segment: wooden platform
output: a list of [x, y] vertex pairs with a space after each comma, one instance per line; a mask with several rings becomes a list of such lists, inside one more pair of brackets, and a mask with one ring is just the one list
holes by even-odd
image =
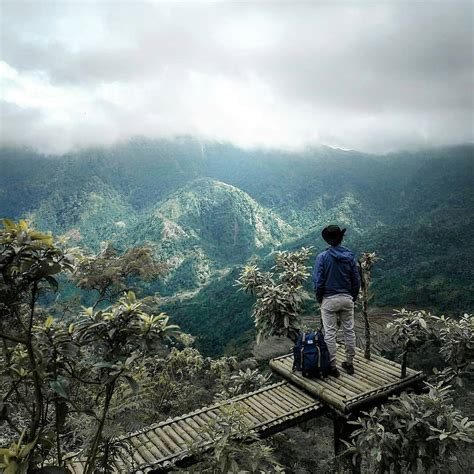
[[[218, 419], [225, 406], [233, 405], [243, 409], [246, 425], [263, 437], [268, 436], [277, 432], [323, 413], [323, 405], [306, 392], [287, 382], [280, 382], [246, 394], [147, 427], [139, 431], [116, 439], [124, 445], [111, 466], [114, 472], [124, 473], [162, 471], [170, 470], [175, 466], [185, 466], [191, 464], [194, 459], [196, 447], [202, 452], [212, 448], [213, 443], [205, 429], [211, 421]], [[84, 471], [85, 463], [78, 454], [67, 460], [67, 466], [71, 472], [78, 474]]]
[[[293, 355], [289, 354], [270, 360], [270, 366], [273, 371], [320, 400], [330, 408], [339, 414], [344, 416], [356, 411], [380, 404], [382, 400], [411, 386], [415, 386], [425, 379], [423, 373], [407, 368], [407, 375], [403, 380], [400, 376], [401, 370], [400, 365], [376, 355], [373, 355], [370, 361], [364, 358], [362, 350], [357, 349], [354, 364], [355, 372], [352, 376], [340, 369], [341, 375], [338, 379], [330, 376], [323, 379], [313, 379], [303, 378], [300, 372], [292, 372]], [[345, 359], [345, 353], [344, 348], [338, 346], [337, 357], [338, 368]]]

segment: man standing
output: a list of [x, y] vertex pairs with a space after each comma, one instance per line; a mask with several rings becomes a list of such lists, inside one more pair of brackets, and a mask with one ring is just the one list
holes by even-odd
[[331, 246], [317, 256], [312, 274], [316, 298], [321, 307], [322, 322], [325, 330], [325, 340], [330, 354], [331, 362], [330, 374], [336, 377], [340, 375], [336, 365], [336, 345], [337, 319], [340, 318], [342, 324], [346, 353], [346, 361], [342, 363], [342, 368], [349, 374], [354, 374], [353, 360], [355, 353], [356, 341], [354, 327], [354, 303], [357, 298], [360, 287], [360, 277], [357, 263], [353, 252], [341, 245], [346, 229], [341, 229], [336, 225], [331, 225], [323, 229], [322, 234], [323, 239]]

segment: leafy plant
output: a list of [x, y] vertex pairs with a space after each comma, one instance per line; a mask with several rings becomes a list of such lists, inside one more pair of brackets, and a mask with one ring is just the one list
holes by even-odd
[[395, 312], [395, 316], [397, 316], [394, 320], [387, 324], [387, 328], [392, 332], [392, 341], [402, 346], [401, 378], [406, 377], [407, 356], [409, 351], [414, 349], [429, 338], [431, 334], [429, 323], [434, 321], [432, 314], [423, 310], [417, 311], [410, 311], [403, 308]]
[[456, 460], [456, 455], [465, 446], [474, 443], [474, 423], [454, 408], [451, 402], [451, 389], [443, 383], [429, 386], [429, 393], [420, 395], [404, 393], [393, 399], [391, 404], [374, 409], [354, 423], [361, 427], [354, 431], [352, 443], [346, 443], [348, 448], [345, 454], [351, 456], [355, 466], [360, 460], [364, 471], [377, 473], [394, 472], [402, 473], [429, 472], [444, 470], [449, 462]]
[[264, 375], [257, 369], [253, 369], [248, 368], [245, 370], [239, 370], [237, 374], [231, 375], [228, 382], [220, 393], [218, 398], [223, 399], [227, 399], [238, 395], [256, 390], [263, 387], [268, 384], [271, 374]]
[[[110, 306], [101, 310], [87, 307], [73, 323], [49, 315], [38, 303], [39, 298], [58, 288], [58, 276], [62, 271], [74, 272], [77, 277], [76, 257], [82, 258], [77, 250], [72, 254], [54, 243], [51, 235], [38, 232], [30, 228], [26, 222], [14, 223], [6, 219], [0, 232], [0, 307], [1, 371], [5, 384], [0, 388], [1, 400], [0, 411], [2, 418], [19, 437], [4, 454], [9, 466], [33, 468], [46, 463], [50, 465], [54, 456], [59, 467], [63, 464], [63, 444], [72, 447], [77, 436], [67, 431], [74, 417], [80, 418], [87, 427], [81, 444], [86, 446], [87, 459], [86, 472], [93, 472], [96, 468], [96, 459], [100, 448], [102, 466], [108, 465], [107, 455], [112, 445], [109, 439], [103, 435], [115, 393], [123, 392], [123, 384], [128, 384], [133, 392], [138, 392], [140, 388], [135, 376], [142, 360], [155, 354], [163, 352], [165, 339], [178, 334], [178, 327], [169, 323], [169, 317], [163, 312], [156, 313], [151, 307], [154, 298], [139, 299], [130, 290]], [[140, 264], [150, 264], [150, 253], [142, 249], [133, 249], [122, 256], [101, 254], [98, 266], [92, 257], [87, 259], [87, 271], [82, 267], [80, 284], [91, 289], [97, 281], [104, 282], [104, 295], [99, 294], [99, 303], [106, 294], [111, 297], [128, 276], [146, 276], [149, 269], [140, 270]], [[100, 266], [106, 274], [102, 280], [98, 274]], [[21, 433], [18, 424], [26, 427]], [[107, 265], [107, 257], [114, 263]]]
[[252, 314], [257, 332], [257, 342], [269, 336], [284, 336], [294, 340], [299, 332], [298, 319], [302, 311], [303, 297], [304, 293], [303, 283], [310, 274], [306, 263], [311, 253], [311, 248], [303, 248], [294, 252], [277, 252], [275, 258], [276, 263], [271, 272], [262, 272], [256, 265], [250, 265], [245, 267], [236, 283], [240, 286], [242, 290], [256, 296], [256, 301], [252, 309]]
[[56, 291], [58, 287], [57, 275], [64, 270], [73, 271], [74, 258], [53, 244], [52, 236], [31, 229], [24, 220], [17, 224], [5, 218], [0, 234], [0, 309], [2, 317], [0, 324], [3, 356], [7, 365], [6, 369], [10, 380], [10, 388], [3, 397], [2, 404], [8, 403], [11, 398], [15, 397], [14, 405], [19, 406], [24, 416], [29, 419], [27, 430], [19, 436], [29, 447], [25, 462], [34, 457], [36, 448], [49, 449], [51, 435], [46, 428], [48, 424], [47, 415], [48, 394], [45, 390], [43, 381], [49, 377], [49, 359], [38, 343], [36, 333], [37, 301], [40, 295], [50, 291]]
[[153, 256], [153, 250], [149, 247], [133, 247], [121, 254], [108, 244], [96, 255], [79, 254], [71, 279], [80, 288], [86, 290], [94, 290], [98, 296], [93, 306], [94, 308], [103, 302], [112, 302], [124, 292], [129, 290], [130, 279], [136, 277], [145, 282], [164, 274], [168, 266], [162, 262], [156, 262]]
[[[201, 461], [192, 472], [207, 473], [235, 473], [248, 472], [252, 473], [269, 472], [282, 472], [281, 467], [274, 457], [272, 448], [259, 440], [258, 436], [249, 426], [245, 418], [245, 407], [234, 405], [221, 406], [219, 416], [211, 420], [203, 429], [203, 434], [214, 447], [212, 453], [201, 455]], [[199, 454], [200, 446], [191, 445], [190, 448]]]

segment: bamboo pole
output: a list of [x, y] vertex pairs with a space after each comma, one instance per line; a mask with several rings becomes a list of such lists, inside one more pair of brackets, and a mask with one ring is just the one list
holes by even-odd
[[299, 387], [292, 383], [288, 382], [287, 384], [279, 389], [280, 391], [287, 394], [292, 397], [294, 397], [296, 401], [303, 403], [308, 403], [315, 400], [313, 397]]
[[186, 447], [188, 443], [188, 440], [184, 439], [180, 433], [181, 429], [178, 430], [176, 426], [172, 427], [168, 425], [167, 425], [163, 427], [163, 431], [165, 431], [168, 435], [171, 438], [176, 442], [180, 450], [184, 448], [182, 447]]
[[138, 444], [138, 447], [132, 440], [132, 444], [136, 449], [133, 450], [131, 454], [133, 456], [132, 457], [138, 465], [146, 464], [147, 462], [147, 460], [143, 457], [142, 456], [140, 451], [142, 450], [137, 449], [141, 447]]
[[272, 394], [272, 399], [271, 401], [276, 403], [287, 411], [291, 411], [295, 409], [302, 408], [301, 405], [296, 405], [286, 400], [281, 394], [275, 392], [273, 393]]
[[199, 428], [206, 427], [208, 424], [208, 422], [204, 420], [201, 416], [201, 414], [198, 414], [192, 417], [192, 418], [195, 422], [196, 423], [201, 427]]
[[221, 417], [221, 406], [220, 406], [215, 409], [211, 410], [209, 410], [203, 413], [204, 416], [208, 416], [211, 420], [212, 419], [219, 421]]
[[181, 448], [178, 443], [177, 445], [175, 440], [170, 437], [164, 430], [163, 428], [159, 428], [158, 430], [157, 428], [157, 434], [159, 434], [159, 438], [163, 440], [163, 441], [170, 449], [172, 453], [180, 452]]
[[339, 395], [345, 399], [349, 399], [356, 395], [357, 395], [358, 391], [354, 388], [347, 385], [342, 384], [344, 383], [339, 383], [332, 378], [333, 377], [329, 377], [324, 379], [324, 383], [329, 384]]
[[424, 379], [424, 376], [420, 375], [411, 379], [405, 379], [405, 381], [396, 385], [392, 385], [382, 390], [378, 391], [372, 395], [367, 395], [366, 397], [351, 403], [347, 406], [349, 411], [356, 411], [360, 409], [364, 406], [377, 402], [382, 398], [386, 398], [390, 395], [394, 393], [398, 393], [402, 391], [407, 387], [415, 385]]
[[152, 444], [154, 445], [158, 452], [161, 452], [160, 457], [163, 457], [168, 455], [172, 453], [169, 449], [159, 437], [159, 436], [155, 434], [152, 438], [152, 436], [142, 435], [149, 439]]
[[150, 452], [145, 443], [141, 442], [138, 438], [139, 437], [135, 437], [131, 439], [131, 444], [136, 448], [134, 451], [134, 457], [136, 452], [138, 456], [142, 458], [142, 461], [139, 462], [140, 466], [142, 464], [147, 464], [155, 461], [153, 453]]
[[316, 402], [315, 397], [311, 397], [311, 401], [309, 401], [306, 395], [302, 396], [301, 395], [300, 389], [299, 387], [298, 389], [296, 385], [289, 385], [282, 389], [282, 392], [286, 394], [290, 397], [294, 397], [296, 401], [300, 401], [302, 404], [307, 403]]
[[196, 432], [200, 434], [200, 436], [207, 440], [209, 439], [209, 434], [205, 432], [199, 424], [192, 418], [188, 418], [187, 421], [193, 428]]
[[[323, 379], [305, 379], [328, 390], [329, 391], [334, 393], [334, 395], [344, 398], [341, 394], [340, 385], [337, 381], [339, 379], [334, 379], [334, 384], [328, 384], [328, 380], [332, 377], [328, 377]], [[291, 362], [287, 360], [280, 362], [284, 367], [287, 371], [286, 379], [290, 374], [295, 375], [292, 370], [290, 366]], [[364, 387], [361, 387], [356, 391], [358, 392]], [[304, 378], [300, 375], [296, 375], [299, 378]]]
[[288, 410], [283, 407], [279, 405], [275, 404], [264, 395], [260, 394], [255, 397], [256, 400], [266, 407], [268, 411], [273, 412], [275, 415], [280, 416], [284, 414], [284, 413]]
[[199, 415], [201, 419], [203, 419], [206, 423], [206, 425], [210, 425], [209, 424], [214, 422], [214, 420], [218, 417], [214, 414], [213, 414], [214, 416], [212, 417], [208, 414], [212, 412], [211, 411], [205, 412], [204, 412]]
[[241, 402], [246, 405], [246, 406], [253, 417], [257, 419], [256, 425], [266, 421], [269, 418], [267, 414], [255, 403], [254, 404], [254, 400], [247, 399]]
[[256, 405], [260, 406], [262, 411], [267, 414], [278, 417], [283, 415], [283, 413], [275, 407], [270, 406], [267, 402], [257, 397], [252, 398], [252, 402], [255, 402]]
[[387, 365], [383, 365], [382, 363], [378, 363], [373, 357], [371, 361], [367, 361], [366, 359], [358, 357], [354, 357], [354, 363], [370, 368], [372, 370], [379, 372], [383, 374], [387, 374], [394, 378], [399, 379], [398, 371], [394, 367]]
[[255, 409], [248, 403], [248, 399], [247, 399], [240, 401], [241, 404], [244, 409], [246, 414], [249, 418], [253, 426], [255, 426], [259, 424], [267, 418], [265, 417], [264, 417], [260, 419], [259, 418], [255, 412]]
[[156, 445], [149, 440], [148, 443], [148, 448], [151, 453], [154, 457], [154, 461], [152, 462], [156, 462], [156, 460], [161, 458], [164, 457], [165, 454], [158, 449]]
[[389, 382], [392, 383], [396, 383], [397, 380], [392, 378], [386, 377], [385, 374], [375, 370], [371, 367], [365, 366], [358, 362], [354, 362], [355, 373], [361, 376], [363, 375], [375, 385], [375, 387], [385, 384]]
[[290, 372], [279, 364], [277, 363], [273, 363], [270, 360], [270, 365], [273, 370], [286, 378], [291, 380], [298, 385], [301, 386], [311, 393], [322, 398], [326, 401], [331, 404], [332, 403], [336, 406], [343, 411], [344, 409], [344, 404], [341, 396], [331, 391], [326, 387], [323, 387], [312, 381], [308, 382], [309, 379], [305, 379]]
[[191, 439], [193, 443], [195, 443], [204, 439], [199, 431], [197, 431], [188, 423], [182, 420], [180, 420], [177, 422], [181, 427], [187, 434]]
[[278, 394], [280, 397], [284, 399], [295, 408], [303, 406], [303, 403], [299, 400], [293, 396], [288, 395], [288, 393], [283, 391], [284, 390], [280, 390]]
[[[397, 363], [384, 358], [380, 356], [374, 356], [374, 359], [394, 367], [398, 369], [399, 370], [401, 370], [401, 365]], [[419, 371], [414, 370], [407, 367], [407, 373], [417, 374]]]

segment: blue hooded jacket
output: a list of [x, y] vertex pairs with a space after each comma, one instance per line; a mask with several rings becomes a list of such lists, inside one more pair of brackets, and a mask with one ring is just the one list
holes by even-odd
[[321, 303], [323, 298], [329, 296], [337, 294], [348, 294], [356, 301], [360, 287], [360, 276], [358, 266], [354, 255], [352, 251], [340, 245], [330, 247], [325, 251], [319, 254], [316, 259], [312, 275], [317, 302]]

